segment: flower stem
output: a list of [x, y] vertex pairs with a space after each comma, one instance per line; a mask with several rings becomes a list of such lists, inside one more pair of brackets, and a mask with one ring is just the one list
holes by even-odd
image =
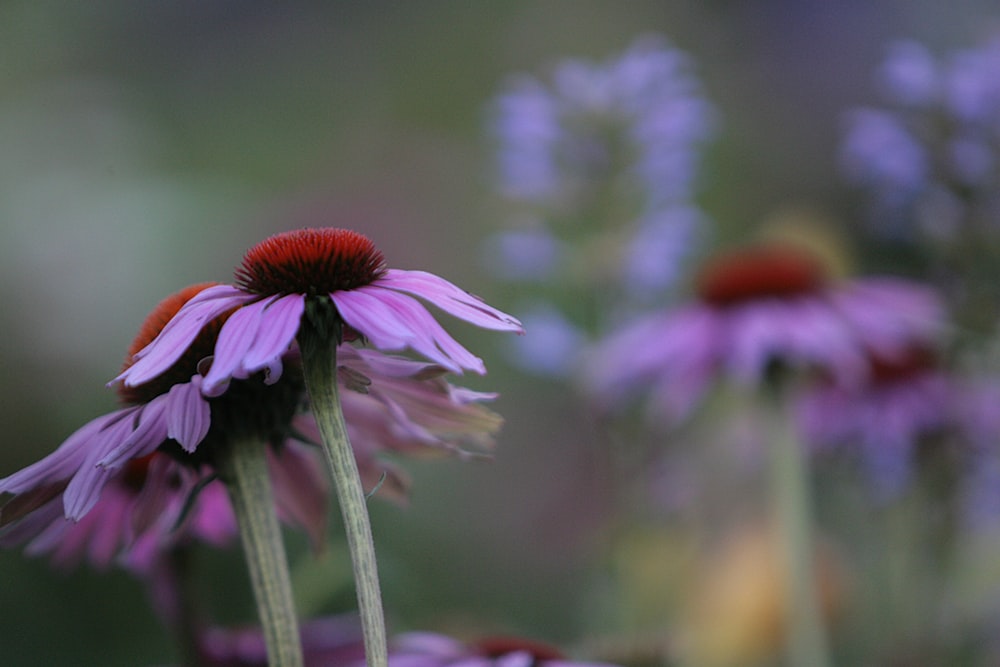
[[781, 543], [785, 558], [786, 583], [787, 653], [789, 666], [829, 667], [830, 663], [825, 628], [819, 604], [816, 573], [814, 568], [815, 554], [812, 532], [812, 502], [808, 465], [803, 444], [797, 436], [794, 421], [780, 391], [768, 397], [773, 400], [771, 447], [771, 481]]
[[336, 363], [337, 337], [324, 335], [312, 327], [305, 318], [298, 334], [304, 373], [312, 410], [320, 432], [340, 505], [351, 556], [368, 667], [385, 667], [387, 663], [387, 641], [375, 553], [366, 500], [353, 451], [348, 436], [338, 393]]
[[266, 443], [256, 439], [248, 438], [232, 442], [220, 452], [218, 463], [220, 477], [226, 485], [238, 524], [267, 648], [268, 665], [286, 667], [302, 667], [303, 659], [300, 637], [283, 540], [277, 518], [266, 458]]

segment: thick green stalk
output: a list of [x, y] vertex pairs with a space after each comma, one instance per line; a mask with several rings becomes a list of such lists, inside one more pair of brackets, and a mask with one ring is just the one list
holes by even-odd
[[266, 458], [266, 443], [248, 437], [231, 443], [219, 455], [218, 468], [229, 494], [237, 521], [267, 647], [268, 664], [273, 667], [303, 667], [303, 658], [298, 625], [290, 581], [289, 570], [279, 523], [277, 518]]
[[771, 483], [781, 545], [785, 555], [788, 665], [792, 666], [826, 667], [830, 665], [825, 627], [819, 603], [815, 567], [815, 551], [812, 530], [812, 499], [807, 458], [803, 443], [799, 440], [792, 417], [779, 392], [767, 397], [774, 400], [768, 415], [772, 424], [770, 448], [771, 460]]
[[336, 362], [337, 336], [324, 334], [318, 331], [304, 318], [299, 337], [304, 374], [312, 411], [322, 436], [324, 449], [338, 497], [351, 556], [368, 667], [387, 667], [387, 640], [375, 552], [365, 496], [353, 451], [347, 433], [338, 392]]

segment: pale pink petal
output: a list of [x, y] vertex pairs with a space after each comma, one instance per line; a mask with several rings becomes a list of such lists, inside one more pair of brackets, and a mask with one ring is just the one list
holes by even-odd
[[121, 420], [128, 420], [139, 408], [129, 407], [99, 417], [89, 422], [67, 438], [58, 449], [42, 459], [0, 481], [0, 493], [5, 492], [19, 494], [44, 484], [69, 479], [81, 466], [84, 459], [97, 444], [105, 439], [105, 430], [110, 429]]
[[63, 494], [65, 516], [72, 520], [77, 521], [93, 508], [114, 471], [98, 465], [103, 451], [96, 449], [84, 459], [80, 469], [70, 482]]
[[125, 437], [121, 438], [121, 433], [117, 433], [113, 439], [118, 441], [118, 445], [102, 449], [105, 455], [97, 463], [100, 467], [112, 470], [119, 468], [131, 459], [138, 458], [152, 452], [167, 438], [167, 425], [165, 415], [165, 408], [167, 404], [167, 395], [162, 395], [153, 399], [150, 403], [143, 405], [136, 419], [133, 429], [125, 433]]
[[227, 382], [242, 365], [244, 357], [251, 348], [261, 327], [264, 311], [269, 303], [265, 301], [260, 301], [241, 308], [228, 318], [219, 333], [210, 370], [206, 375], [202, 384], [207, 395], [215, 395], [218, 387]]
[[182, 307], [153, 341], [134, 356], [134, 363], [111, 382], [122, 380], [126, 386], [138, 386], [153, 379], [169, 369], [183, 354], [190, 346], [207, 323], [231, 309], [239, 306], [256, 297], [225, 284], [205, 289]]
[[[372, 285], [347, 292], [338, 292], [332, 295], [345, 322], [369, 338], [376, 348], [392, 351], [400, 349], [399, 342], [454, 372], [461, 373], [463, 369], [472, 370], [480, 374], [486, 373], [483, 361], [473, 355], [450, 336], [420, 303], [411, 297]], [[385, 346], [386, 339], [369, 335], [369, 327], [380, 335], [384, 329], [389, 331], [388, 342], [398, 344]]]
[[[275, 359], [279, 359], [288, 350], [298, 331], [301, 317], [305, 307], [305, 296], [300, 294], [292, 294], [271, 301], [262, 315], [260, 328], [254, 341], [242, 360], [242, 369], [250, 375], [266, 367], [271, 367]], [[277, 377], [270, 381], [276, 381]]]
[[409, 346], [415, 334], [399, 322], [387, 305], [365, 291], [357, 290], [335, 292], [330, 295], [335, 304], [340, 315], [346, 323], [364, 336], [378, 349], [394, 351], [404, 349]]
[[172, 387], [166, 396], [165, 413], [167, 428], [167, 437], [176, 440], [185, 451], [193, 452], [207, 434], [211, 424], [210, 407], [200, 391], [201, 378], [196, 376], [191, 382], [177, 384]]
[[426, 299], [449, 314], [481, 327], [496, 330], [523, 333], [523, 327], [517, 319], [490, 306], [478, 297], [463, 290], [447, 280], [428, 272], [391, 269], [373, 285], [382, 286]]

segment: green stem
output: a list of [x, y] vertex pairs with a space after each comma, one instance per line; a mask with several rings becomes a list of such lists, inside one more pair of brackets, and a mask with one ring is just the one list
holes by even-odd
[[299, 335], [304, 374], [312, 410], [320, 432], [341, 510], [351, 556], [368, 667], [387, 667], [387, 640], [374, 546], [365, 496], [353, 451], [347, 433], [338, 393], [336, 363], [337, 336], [325, 336], [313, 328], [305, 317]]
[[807, 459], [803, 444], [799, 441], [792, 417], [779, 394], [771, 397], [775, 402], [771, 416], [772, 430], [770, 446], [772, 490], [788, 580], [786, 586], [787, 650], [788, 664], [793, 666], [826, 667], [830, 665], [825, 628], [818, 600], [817, 579], [814, 568], [815, 553], [811, 517], [812, 500]]
[[238, 524], [267, 648], [268, 664], [274, 667], [302, 667], [303, 658], [297, 619], [290, 581], [289, 570], [279, 523], [276, 514], [266, 457], [266, 442], [248, 438], [233, 442], [220, 453], [218, 464], [220, 476], [227, 488]]

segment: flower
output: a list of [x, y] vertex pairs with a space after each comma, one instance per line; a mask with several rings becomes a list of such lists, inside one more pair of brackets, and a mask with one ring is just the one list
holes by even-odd
[[724, 378], [749, 387], [761, 385], [775, 365], [819, 371], [840, 385], [857, 386], [867, 378], [869, 355], [898, 360], [916, 343], [933, 343], [945, 329], [941, 303], [933, 290], [901, 279], [885, 277], [831, 282], [819, 260], [801, 248], [777, 243], [724, 254], [705, 265], [697, 280], [698, 300], [666, 311], [644, 316], [610, 335], [594, 349], [587, 382], [601, 402], [612, 407], [642, 388], [650, 390], [650, 407], [660, 420], [669, 422], [689, 414], [714, 381]]
[[444, 635], [426, 632], [414, 632], [397, 636], [390, 646], [389, 667], [447, 667], [457, 665], [469, 667], [611, 667], [597, 663], [580, 662], [567, 659], [558, 650], [536, 641], [513, 637], [502, 637], [488, 638], [472, 643], [465, 643]]
[[275, 383], [282, 373], [282, 360], [295, 338], [308, 303], [332, 301], [338, 322], [345, 327], [345, 339], [362, 337], [381, 351], [413, 350], [450, 371], [486, 373], [484, 363], [455, 341], [414, 297], [421, 297], [462, 320], [488, 329], [523, 332], [519, 322], [445, 280], [428, 272], [387, 269], [381, 252], [365, 236], [342, 228], [300, 229], [272, 236], [248, 251], [236, 273], [236, 284], [210, 287], [183, 306], [149, 345], [135, 354], [136, 362], [117, 377], [127, 387], [140, 385], [171, 367], [208, 323], [226, 312], [234, 311], [219, 332], [211, 367], [203, 380], [202, 392], [209, 396], [220, 393], [232, 378], [242, 379], [263, 370], [267, 383]]
[[[225, 488], [213, 480], [212, 449], [231, 434], [247, 429], [259, 430], [273, 444], [268, 459], [280, 518], [307, 531], [314, 545], [322, 542], [328, 485], [313, 445], [319, 438], [305, 398], [297, 354], [291, 351], [282, 359], [286, 369], [281, 382], [266, 384], [261, 374], [230, 383], [226, 392], [208, 398], [201, 392], [217, 335], [229, 315], [224, 313], [208, 323], [167, 371], [140, 385], [116, 385], [125, 407], [93, 420], [73, 433], [54, 453], [0, 481], [0, 491], [16, 495], [0, 511], [0, 546], [26, 543], [29, 554], [51, 553], [57, 563], [71, 565], [86, 557], [94, 566], [105, 567], [120, 555], [132, 570], [146, 570], [158, 550], [191, 538], [221, 546], [237, 533]], [[403, 474], [381, 459], [382, 453], [473, 455], [462, 446], [488, 451], [503, 420], [482, 404], [496, 395], [468, 390], [446, 382], [444, 367], [369, 350], [357, 350], [345, 343], [339, 356], [343, 409], [356, 457], [366, 485], [393, 499], [405, 499], [408, 482]], [[164, 300], [148, 317], [129, 350], [128, 361], [158, 335], [176, 312], [213, 284], [194, 285]]]

